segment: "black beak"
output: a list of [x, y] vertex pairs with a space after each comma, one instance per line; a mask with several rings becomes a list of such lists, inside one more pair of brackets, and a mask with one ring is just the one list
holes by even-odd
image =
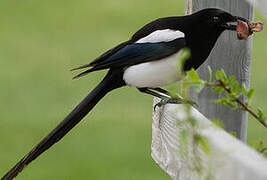
[[233, 23], [237, 23], [238, 20], [242, 21], [246, 23], [247, 23], [250, 21], [242, 17], [234, 16], [233, 17], [230, 21], [229, 21], [226, 23], [220, 26], [223, 28], [227, 30], [236, 31], [237, 25]]
[[242, 17], [234, 16], [235, 20], [235, 21], [240, 20], [247, 23], [250, 21]]

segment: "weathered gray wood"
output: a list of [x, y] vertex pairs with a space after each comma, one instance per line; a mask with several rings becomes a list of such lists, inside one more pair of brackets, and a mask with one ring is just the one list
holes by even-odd
[[[249, 88], [250, 76], [251, 53], [252, 47], [252, 40], [251, 36], [247, 41], [241, 41], [237, 40], [236, 33], [227, 31], [223, 33], [219, 39], [216, 45], [208, 59], [197, 71], [201, 78], [207, 79], [208, 75], [207, 66], [210, 65], [214, 72], [219, 69], [224, 69], [227, 75], [234, 75], [240, 83], [245, 83]], [[199, 94], [192, 92], [190, 98], [196, 102], [197, 102], [199, 111], [204, 114], [207, 118], [211, 119], [220, 119], [224, 124], [227, 131], [232, 132], [236, 132], [238, 138], [245, 142], [246, 142], [247, 132], [247, 113], [212, 104], [211, 101], [216, 98], [216, 94], [212, 93], [206, 88]], [[194, 12], [204, 8], [213, 7], [220, 8], [226, 10], [232, 14], [251, 19], [253, 19], [253, 8], [250, 4], [245, 1], [237, 0], [187, 0], [187, 12]]]
[[[197, 180], [201, 179], [224, 180], [266, 180], [267, 174], [266, 168], [267, 166], [267, 159], [253, 149], [249, 147], [213, 124], [192, 106], [189, 112], [185, 105], [182, 104], [178, 105], [168, 104], [161, 108], [157, 108], [157, 113], [153, 113], [152, 134], [152, 157], [163, 170], [174, 180]], [[179, 135], [183, 131], [191, 132], [193, 130], [185, 123], [188, 116], [189, 115], [195, 119], [198, 125], [197, 131], [207, 140], [210, 150], [210, 154], [200, 153], [201, 149], [200, 146], [194, 146], [192, 141], [193, 137], [189, 135], [188, 144], [187, 155], [182, 155], [181, 152], [184, 152], [184, 148], [181, 148], [181, 143], [184, 142]], [[203, 166], [201, 175], [196, 170], [193, 165], [197, 161], [193, 159], [193, 152], [199, 152], [199, 156], [202, 160], [198, 162]], [[155, 98], [154, 105], [160, 101]], [[203, 178], [208, 174], [210, 178]]]

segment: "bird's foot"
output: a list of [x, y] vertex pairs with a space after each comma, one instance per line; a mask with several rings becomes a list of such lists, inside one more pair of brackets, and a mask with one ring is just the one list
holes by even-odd
[[157, 107], [161, 107], [167, 104], [188, 104], [193, 106], [197, 106], [197, 104], [193, 101], [187, 100], [180, 98], [162, 98], [161, 101], [154, 106], [154, 112]]

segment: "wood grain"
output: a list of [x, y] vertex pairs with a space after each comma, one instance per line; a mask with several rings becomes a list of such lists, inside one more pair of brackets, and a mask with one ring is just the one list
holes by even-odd
[[[257, 151], [247, 146], [243, 143], [213, 124], [198, 111], [193, 106], [189, 109], [183, 104], [178, 105], [168, 104], [158, 109], [158, 113], [154, 113], [153, 117], [152, 132], [152, 151], [151, 155], [158, 165], [174, 180], [197, 180], [201, 179], [224, 180], [266, 180], [267, 174], [266, 168], [267, 166], [267, 160]], [[184, 139], [180, 137], [182, 131], [190, 132], [192, 129], [187, 123], [186, 117], [189, 115], [195, 119], [198, 126], [198, 133], [206, 139], [209, 145], [210, 152], [208, 154], [202, 153], [198, 153], [203, 168], [200, 173], [193, 167], [197, 160], [193, 158], [195, 152], [201, 152], [203, 149], [199, 146], [194, 146], [192, 134], [187, 137], [187, 148], [185, 149]], [[154, 99], [154, 105], [158, 103], [159, 99]], [[188, 155], [184, 155], [186, 151]]]

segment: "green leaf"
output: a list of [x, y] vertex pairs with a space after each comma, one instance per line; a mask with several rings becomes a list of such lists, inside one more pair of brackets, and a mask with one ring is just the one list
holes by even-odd
[[245, 83], [242, 83], [242, 85], [241, 92], [243, 92], [247, 97], [248, 91], [248, 90]]
[[216, 79], [219, 80], [223, 81], [224, 82], [227, 78], [226, 74], [225, 74], [224, 70], [218, 70], [216, 73]]
[[221, 99], [216, 99], [218, 100], [212, 100], [212, 103], [215, 104], [221, 104]]
[[232, 86], [232, 91], [233, 93], [237, 93], [239, 89], [239, 83], [236, 81], [235, 81]]
[[213, 124], [218, 127], [224, 129], [224, 124], [219, 120], [212, 120]]
[[187, 74], [191, 81], [195, 82], [199, 82], [200, 80], [200, 79], [196, 71], [192, 68], [191, 70], [187, 72]]
[[212, 103], [217, 104], [219, 104], [224, 105], [226, 102], [228, 100], [224, 97], [220, 98], [222, 99], [213, 100]]
[[225, 97], [222, 97], [221, 100], [222, 104], [224, 104], [229, 100]]
[[231, 99], [228, 98], [230, 97], [222, 97], [222, 98], [217, 100], [213, 100], [212, 103], [216, 104], [220, 104], [231, 108], [238, 108], [238, 106], [236, 102], [231, 100]]
[[259, 107], [258, 110], [257, 114], [259, 118], [258, 119], [259, 121], [264, 122], [265, 121], [265, 117], [263, 112]]
[[205, 86], [205, 84], [204, 83], [200, 83], [196, 86], [194, 87], [197, 89], [194, 89], [198, 92], [196, 93], [200, 93]]
[[247, 107], [250, 107], [251, 105], [251, 100], [248, 100], [244, 102]]
[[184, 48], [180, 50], [180, 55], [176, 65], [179, 70], [179, 73], [182, 69], [183, 70], [184, 65], [187, 60], [191, 57], [191, 52], [189, 48]]
[[221, 93], [225, 90], [224, 89], [223, 87], [217, 86], [215, 89], [216, 93]]
[[234, 81], [235, 79], [234, 75], [231, 75], [228, 80], [228, 85], [231, 85]]
[[188, 152], [189, 135], [189, 133], [187, 129], [182, 129], [179, 134], [180, 136], [179, 135], [180, 141], [179, 139], [180, 144], [180, 148], [179, 152], [181, 156], [187, 156]]
[[181, 48], [179, 61], [185, 62], [187, 60], [191, 57], [191, 52], [189, 48], [183, 48], [182, 50]]
[[209, 82], [212, 82], [212, 70], [210, 66], [208, 66], [209, 78]]
[[250, 99], [251, 99], [254, 94], [255, 90], [254, 92], [254, 89], [250, 89], [248, 93], [247, 94], [247, 98]]
[[216, 79], [219, 80], [222, 78], [222, 72], [221, 71], [217, 71], [216, 74]]
[[188, 118], [188, 119], [192, 126], [192, 127], [196, 127], [198, 124], [195, 118], [191, 117]]
[[198, 143], [205, 154], [209, 154], [211, 151], [210, 145], [207, 139], [199, 134], [196, 134], [194, 137], [194, 139], [197, 143], [198, 141]]
[[237, 108], [235, 104], [236, 103], [233, 103], [228, 101], [224, 103], [224, 105], [229, 107], [232, 108]]
[[231, 101], [234, 101], [239, 98], [240, 94], [234, 93], [233, 92], [230, 94], [228, 94], [230, 98]]
[[229, 132], [229, 134], [235, 137], [237, 137], [237, 133], [235, 132]]
[[180, 136], [181, 140], [185, 143], [187, 143], [189, 136], [189, 132], [184, 129], [183, 129], [180, 134]]
[[227, 97], [224, 103], [224, 105], [225, 105], [231, 108], [238, 108], [238, 106], [236, 102], [231, 100], [232, 99], [227, 99]]

